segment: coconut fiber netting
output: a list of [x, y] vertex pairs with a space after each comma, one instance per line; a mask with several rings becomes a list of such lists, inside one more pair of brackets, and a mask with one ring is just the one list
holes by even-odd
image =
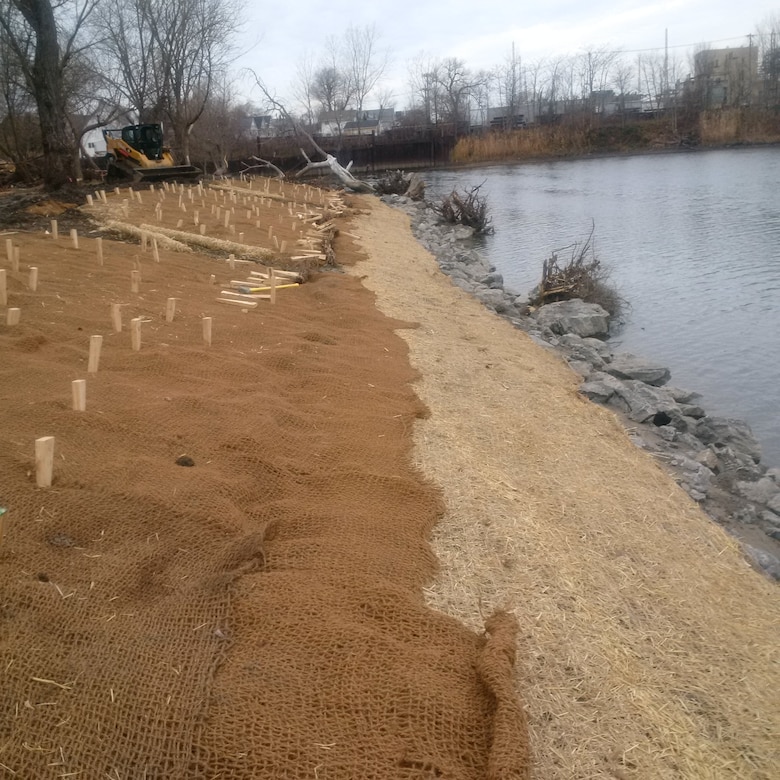
[[[7, 508], [0, 560], [0, 776], [35, 778], [503, 778], [527, 776], [527, 746], [522, 712], [511, 687], [515, 627], [511, 616], [495, 614], [481, 636], [423, 605], [422, 590], [436, 567], [426, 539], [442, 508], [438, 491], [410, 467], [411, 427], [425, 410], [414, 395], [405, 344], [393, 330], [405, 325], [381, 316], [359, 281], [337, 273], [320, 273], [251, 311], [216, 303], [210, 274], [227, 281], [238, 273], [212, 257], [161, 250], [159, 264], [132, 243], [104, 242], [105, 264], [96, 264], [94, 241], [84, 237], [78, 250], [61, 238], [16, 234], [22, 266], [7, 269], [8, 305], [22, 309], [19, 325], [0, 324], [0, 506]], [[56, 438], [52, 487], [36, 486], [35, 440]], [[86, 372], [90, 335], [104, 336], [99, 370]], [[86, 378], [86, 411], [72, 409], [71, 381]], [[141, 318], [142, 348], [133, 350], [126, 323]], [[122, 303], [123, 331], [111, 329], [110, 304]], [[202, 317], [213, 316], [212, 344], [203, 344]], [[129, 292], [130, 270], [143, 274], [139, 293]], [[29, 290], [27, 264], [39, 268], [37, 290]], [[174, 320], [165, 321], [166, 300], [178, 298]]]

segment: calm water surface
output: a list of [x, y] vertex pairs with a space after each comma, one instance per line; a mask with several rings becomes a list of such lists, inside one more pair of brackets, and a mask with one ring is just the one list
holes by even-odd
[[699, 391], [709, 413], [746, 419], [762, 443], [766, 465], [780, 465], [780, 148], [765, 148], [529, 164], [454, 171], [436, 171], [426, 174], [430, 196], [485, 182], [482, 191], [488, 196], [496, 232], [484, 240], [484, 253], [505, 277], [505, 285], [525, 293], [538, 283], [543, 260], [555, 249], [568, 258], [567, 246], [586, 238], [594, 221], [596, 255], [610, 268], [612, 281], [631, 306], [625, 326], [615, 339], [619, 348], [662, 362], [672, 370], [672, 383]]

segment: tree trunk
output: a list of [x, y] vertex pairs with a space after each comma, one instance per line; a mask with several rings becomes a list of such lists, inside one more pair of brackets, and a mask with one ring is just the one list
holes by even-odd
[[49, 0], [14, 0], [15, 4], [33, 30], [36, 38], [35, 55], [30, 74], [31, 86], [36, 101], [41, 131], [44, 157], [44, 184], [51, 189], [56, 189], [75, 178], [73, 151], [73, 140], [70, 135], [67, 121], [59, 43], [53, 9]]

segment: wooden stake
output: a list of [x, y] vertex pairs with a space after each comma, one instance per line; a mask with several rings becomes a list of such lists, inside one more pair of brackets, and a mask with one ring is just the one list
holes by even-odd
[[273, 234], [273, 230], [272, 226], [269, 225], [268, 232], [268, 238], [269, 240], [272, 238]]
[[135, 293], [139, 293], [140, 287], [141, 276], [139, 270], [132, 270], [131, 273], [131, 292]]
[[21, 308], [7, 308], [6, 323], [9, 326], [14, 326], [19, 324], [21, 312]]
[[206, 233], [206, 225], [207, 224], [203, 223], [199, 225], [200, 235], [205, 235]]
[[70, 229], [70, 235], [74, 249], [79, 250], [78, 238], [78, 234], [76, 229]]
[[86, 411], [86, 380], [82, 379], [72, 380], [72, 391], [73, 411]]
[[139, 351], [141, 347], [141, 318], [134, 318], [130, 320], [131, 342], [131, 346], [134, 351]]
[[203, 317], [202, 320], [203, 340], [206, 345], [210, 346], [212, 342], [212, 317]]
[[176, 228], [179, 229], [183, 226], [183, 221], [184, 220], [180, 219], [178, 220], [177, 221]]
[[148, 242], [148, 236], [146, 232], [142, 230], [141, 235], [141, 251], [146, 253]]
[[228, 263], [231, 270], [235, 270], [235, 258], [234, 254], [230, 254], [229, 256]]
[[58, 238], [58, 224], [57, 220], [52, 219], [54, 220], [51, 220], [51, 230], [52, 238], [55, 240], [59, 239]]
[[165, 316], [166, 322], [172, 322], [174, 319], [177, 299], [173, 297], [168, 297], [166, 304], [166, 312]]
[[28, 286], [30, 290], [34, 292], [37, 290], [38, 278], [38, 267], [29, 267], [29, 273]]
[[0, 549], [2, 549], [3, 539], [7, 528], [7, 524], [6, 509], [1, 507], [0, 508]]
[[226, 210], [225, 212], [224, 219], [224, 227], [227, 229], [230, 223], [230, 212]]
[[213, 285], [214, 284], [216, 283], [216, 277], [213, 273], [212, 275], [211, 273], [209, 283]]
[[122, 332], [121, 304], [111, 304], [111, 318], [113, 330], [116, 332]]
[[86, 197], [86, 199], [87, 205], [92, 206], [93, 204], [93, 198], [91, 194], [87, 194]]
[[[127, 199], [123, 199], [122, 204], [122, 206], [125, 218], [129, 218], [129, 202]], [[117, 189], [117, 195], [118, 193], [118, 187]]]
[[7, 306], [7, 286], [6, 269], [0, 269], [0, 306]]
[[8, 238], [5, 243], [6, 243], [7, 261], [8, 259], [9, 265], [13, 263], [14, 254], [14, 250], [13, 243], [12, 239]]
[[280, 246], [279, 240], [278, 239], [276, 235], [273, 235], [273, 239], [274, 247], [278, 250]]
[[275, 270], [272, 268], [269, 269], [270, 293], [270, 300], [271, 304], [276, 304], [276, 298], [277, 282]]
[[160, 262], [160, 259], [158, 247], [157, 240], [156, 238], [152, 238], [152, 247], [154, 260], [158, 263]]
[[13, 255], [11, 264], [13, 272], [17, 273], [19, 272], [20, 256], [20, 246], [13, 246]]
[[90, 338], [88, 366], [88, 373], [97, 373], [98, 370], [103, 338], [103, 335], [92, 335]]
[[36, 439], [35, 444], [35, 461], [36, 483], [38, 487], [50, 487], [52, 483], [55, 442], [54, 436], [47, 436]]
[[97, 238], [96, 241], [97, 258], [100, 266], [104, 266], [103, 247], [103, 242], [102, 238]]
[[255, 308], [259, 305], [254, 301], [240, 300], [236, 300], [224, 298], [218, 298], [217, 301], [221, 303], [242, 306], [240, 307], [247, 308]]

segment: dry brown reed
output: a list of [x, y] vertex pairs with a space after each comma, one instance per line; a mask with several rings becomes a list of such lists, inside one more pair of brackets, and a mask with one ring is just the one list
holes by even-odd
[[750, 144], [775, 143], [780, 142], [780, 119], [776, 116], [761, 112], [739, 109], [724, 109], [713, 111], [706, 111], [701, 114], [699, 123], [701, 143], [707, 145]]

